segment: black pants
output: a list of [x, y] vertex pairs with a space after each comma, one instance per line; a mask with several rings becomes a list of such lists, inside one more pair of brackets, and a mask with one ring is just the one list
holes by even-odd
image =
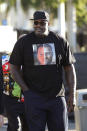
[[29, 91], [24, 92], [25, 102], [26, 115], [28, 123], [29, 129], [29, 131], [45, 131], [45, 128], [47, 122], [48, 130], [51, 131], [68, 131], [68, 120], [67, 111], [66, 102], [64, 97], [59, 97], [49, 98], [43, 97], [34, 92], [29, 90]]
[[28, 131], [27, 123], [25, 118], [25, 114], [24, 103], [20, 102], [17, 102], [19, 101], [15, 98], [10, 96], [8, 96], [4, 94], [3, 97], [4, 105], [6, 116], [8, 119], [8, 124], [7, 131], [18, 131], [19, 127], [20, 127], [19, 124], [19, 120], [20, 120], [22, 131]]

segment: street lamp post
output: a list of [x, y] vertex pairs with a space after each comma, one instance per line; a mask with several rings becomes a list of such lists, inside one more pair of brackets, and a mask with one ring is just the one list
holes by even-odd
[[65, 39], [65, 3], [63, 2], [61, 2], [58, 8], [58, 27], [60, 35], [64, 37]]

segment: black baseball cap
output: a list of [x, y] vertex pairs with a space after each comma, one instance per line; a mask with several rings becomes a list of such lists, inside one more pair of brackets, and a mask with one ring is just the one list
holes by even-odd
[[45, 20], [49, 21], [49, 14], [47, 12], [43, 11], [37, 11], [33, 14], [33, 18], [29, 20]]

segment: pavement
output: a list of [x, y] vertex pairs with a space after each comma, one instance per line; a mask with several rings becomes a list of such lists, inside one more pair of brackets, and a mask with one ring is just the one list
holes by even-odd
[[75, 121], [70, 121], [69, 119], [69, 131], [76, 131], [75, 126]]
[[[69, 130], [67, 131], [76, 131], [75, 126], [75, 121], [73, 120], [69, 120]], [[7, 125], [3, 125], [0, 129], [0, 131], [7, 131]], [[7, 123], [7, 118], [6, 117], [4, 121], [6, 121], [3, 123]], [[48, 131], [47, 128], [46, 131]]]

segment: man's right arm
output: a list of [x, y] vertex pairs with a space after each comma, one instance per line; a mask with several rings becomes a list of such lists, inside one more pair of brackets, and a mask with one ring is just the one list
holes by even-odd
[[24, 80], [21, 73], [21, 66], [10, 64], [10, 71], [14, 80], [18, 83], [20, 87], [23, 91], [23, 92], [29, 90], [29, 89], [25, 82], [24, 81]]

